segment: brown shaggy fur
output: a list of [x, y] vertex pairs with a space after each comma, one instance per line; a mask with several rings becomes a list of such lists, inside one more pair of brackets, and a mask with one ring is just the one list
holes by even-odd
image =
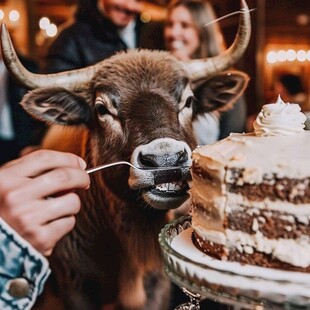
[[[169, 211], [150, 207], [142, 197], [142, 191], [133, 191], [128, 184], [129, 168], [122, 166], [92, 174], [91, 186], [88, 191], [80, 193], [83, 204], [73, 231], [59, 242], [51, 258], [52, 275], [47, 289], [37, 304], [37, 310], [52, 309], [46, 296], [57, 296], [57, 309], [98, 310], [105, 304], [117, 304], [118, 309], [139, 310], [163, 310], [167, 308], [169, 297], [169, 282], [162, 266], [161, 253], [158, 241], [158, 234], [169, 219]], [[43, 147], [74, 152], [84, 157], [90, 167], [121, 160], [129, 161], [136, 148], [150, 143], [155, 140], [168, 138], [176, 143], [186, 143], [191, 149], [196, 145], [192, 130], [193, 106], [185, 106], [183, 94], [190, 80], [181, 63], [167, 53], [142, 50], [119, 54], [104, 61], [92, 80], [77, 92], [73, 93], [62, 89], [37, 89], [27, 94], [21, 103], [30, 114], [49, 123], [64, 124], [81, 124], [73, 129], [53, 127], [53, 135], [49, 135]], [[245, 81], [234, 93], [228, 96], [227, 101], [231, 102], [239, 96], [239, 92], [246, 85]], [[200, 98], [198, 111], [204, 112], [204, 101], [209, 110], [211, 100]], [[226, 90], [221, 87], [221, 95]], [[99, 95], [100, 101], [94, 101]]]

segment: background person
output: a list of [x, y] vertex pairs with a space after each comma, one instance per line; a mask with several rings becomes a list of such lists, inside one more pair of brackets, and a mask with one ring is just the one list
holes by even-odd
[[[26, 147], [37, 147], [43, 134], [44, 124], [35, 120], [28, 114], [27, 114], [19, 104], [27, 90], [16, 83], [10, 76], [2, 59], [2, 56], [0, 52], [0, 165], [1, 165], [20, 156], [20, 153], [23, 152]], [[37, 72], [38, 69], [36, 63], [19, 54], [19, 58], [25, 67], [33, 72]]]
[[131, 48], [140, 47], [140, 37], [142, 29], [144, 25], [141, 21], [139, 17], [141, 6], [138, 0], [79, 0], [74, 23], [63, 30], [55, 40], [50, 47], [45, 58], [45, 64], [43, 71], [49, 73], [63, 71], [85, 67], [91, 65], [111, 56], [119, 51], [126, 50]]
[[43, 256], [50, 255], [57, 242], [75, 226], [75, 215], [80, 211], [80, 200], [74, 189], [88, 189], [90, 182], [88, 174], [84, 170], [87, 164], [76, 155], [47, 150], [39, 150], [12, 161], [0, 167], [0, 309], [31, 309], [36, 299], [41, 292], [50, 272], [47, 261]]
[[[218, 23], [207, 25], [210, 22], [216, 19], [214, 11], [210, 3], [202, 0], [172, 0], [168, 7], [167, 19], [164, 29], [164, 37], [166, 48], [179, 59], [183, 61], [198, 58], [203, 58], [216, 56], [226, 50], [224, 39], [219, 27]], [[200, 116], [193, 124], [198, 140], [198, 144], [208, 144], [226, 137], [232, 132], [244, 132], [246, 123], [246, 105], [242, 96], [237, 102], [232, 109], [219, 115], [215, 112], [207, 113], [203, 116]]]
[[283, 73], [278, 76], [275, 82], [274, 87], [274, 92], [275, 96], [280, 95], [284, 102], [296, 103], [300, 105], [302, 111], [307, 117], [305, 124], [305, 129], [310, 131], [310, 102], [301, 78], [299, 75], [287, 72], [288, 73]]
[[279, 94], [284, 102], [298, 103], [301, 107], [304, 112], [306, 109], [306, 93], [301, 79], [299, 75], [294, 74], [290, 73], [282, 73], [276, 78], [274, 86], [275, 102]]
[[[273, 86], [266, 94], [265, 99], [267, 103], [273, 103], [277, 102], [278, 96], [280, 96], [283, 102], [296, 103], [300, 105], [301, 111], [305, 114], [307, 118], [305, 124], [305, 129], [310, 131], [310, 101], [300, 75], [294, 73], [288, 72], [279, 72], [274, 80]], [[248, 120], [247, 131], [254, 131], [253, 123], [258, 114], [254, 114], [249, 116]]]

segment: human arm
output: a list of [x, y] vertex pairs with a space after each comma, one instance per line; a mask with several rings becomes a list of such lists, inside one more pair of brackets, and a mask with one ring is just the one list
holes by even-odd
[[[72, 154], [44, 150], [40, 150], [13, 161], [0, 168], [0, 219], [0, 258], [0, 309], [30, 309], [38, 295], [42, 290], [49, 273], [48, 263], [42, 254], [49, 255], [57, 242], [72, 229], [75, 223], [74, 215], [80, 210], [80, 201], [73, 189], [86, 189], [89, 185], [89, 177], [84, 170], [85, 164], [80, 158]], [[10, 294], [14, 288], [24, 288], [18, 299]], [[18, 296], [14, 290], [13, 295]]]

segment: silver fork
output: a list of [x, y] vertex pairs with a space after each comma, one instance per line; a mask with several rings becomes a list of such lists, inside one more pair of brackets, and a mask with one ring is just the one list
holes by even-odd
[[158, 167], [154, 167], [150, 168], [146, 167], [139, 167], [135, 166], [129, 162], [125, 161], [118, 161], [120, 162], [109, 163], [111, 164], [106, 164], [91, 168], [87, 169], [86, 170], [86, 171], [88, 174], [104, 169], [118, 165], [127, 165], [134, 169], [142, 171], [151, 171], [170, 170], [174, 170], [187, 169], [190, 167], [188, 166], [176, 166], [162, 167], [164, 166]]

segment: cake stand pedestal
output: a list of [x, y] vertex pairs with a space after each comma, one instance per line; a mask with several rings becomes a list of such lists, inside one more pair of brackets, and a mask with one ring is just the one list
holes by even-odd
[[[191, 224], [191, 216], [184, 216], [166, 225], [162, 230], [159, 236], [159, 241], [162, 249], [166, 273], [171, 280], [189, 297], [189, 302], [178, 306], [175, 310], [200, 310], [200, 302], [205, 299], [228, 305], [233, 306], [234, 310], [245, 309], [254, 310], [271, 309], [275, 310], [310, 309], [310, 275], [302, 273], [296, 273], [234, 263], [222, 262], [213, 259], [197, 250], [191, 241], [190, 236], [192, 231]], [[202, 256], [203, 260], [195, 258], [195, 251]]]
[[201, 295], [199, 294], [192, 293], [192, 292], [183, 287], [182, 286], [182, 291], [189, 297], [190, 301], [175, 308], [175, 310], [200, 310], [200, 305]]

